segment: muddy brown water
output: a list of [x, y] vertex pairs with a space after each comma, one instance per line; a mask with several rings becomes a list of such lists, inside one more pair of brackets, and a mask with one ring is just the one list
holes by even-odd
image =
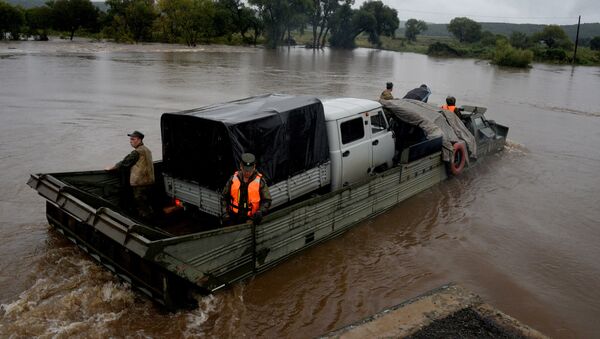
[[[191, 336], [220, 337], [313, 337], [343, 326], [450, 281], [460, 283], [483, 297], [486, 302], [551, 336], [561, 338], [600, 337], [600, 123], [600, 67], [537, 65], [527, 70], [502, 69], [484, 61], [428, 58], [422, 55], [360, 49], [353, 51], [314, 51], [297, 48], [269, 51], [261, 49], [209, 46], [193, 49], [155, 44], [134, 46], [99, 43], [53, 41], [48, 43], [0, 43], [0, 321], [0, 335], [56, 337], [168, 337]], [[160, 159], [160, 114], [270, 92], [375, 98], [389, 80], [394, 81], [396, 96], [426, 82], [432, 89], [431, 103], [441, 103], [448, 93], [457, 97], [458, 103], [488, 106], [488, 117], [510, 126], [510, 142], [502, 154], [490, 157], [457, 178], [442, 183], [357, 226], [345, 234], [295, 256], [270, 271], [199, 300], [199, 310], [166, 313], [105, 270], [47, 226], [43, 199], [25, 184], [30, 173], [100, 169], [116, 161], [130, 151], [126, 133], [136, 128], [147, 133], [146, 143]]]

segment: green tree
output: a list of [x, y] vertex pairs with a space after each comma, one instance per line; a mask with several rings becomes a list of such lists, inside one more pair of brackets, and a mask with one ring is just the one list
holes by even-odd
[[332, 35], [330, 40], [332, 47], [347, 48], [355, 48], [355, 38], [362, 33], [367, 33], [369, 42], [381, 48], [380, 35], [393, 36], [399, 25], [399, 20], [397, 16], [397, 11], [385, 5], [380, 1], [370, 1], [366, 2], [357, 10], [353, 10], [350, 6], [352, 2], [347, 0], [338, 10], [335, 14], [332, 23]]
[[531, 47], [531, 42], [527, 35], [525, 33], [521, 32], [513, 31], [509, 37], [509, 41], [512, 46], [516, 48], [525, 49]]
[[25, 19], [24, 10], [17, 6], [13, 6], [1, 0], [0, 1], [0, 40], [4, 40], [9, 32], [11, 40], [19, 40], [21, 32], [25, 23]]
[[284, 26], [289, 7], [288, 1], [282, 0], [249, 0], [249, 3], [256, 6], [261, 17], [266, 31], [266, 44], [268, 48], [276, 48], [279, 44], [285, 31]]
[[[214, 36], [227, 36], [228, 40], [231, 40], [232, 36], [237, 30], [236, 24], [237, 20], [234, 16], [230, 8], [227, 8], [228, 3], [226, 3], [220, 0], [216, 0], [218, 1], [214, 1], [214, 13], [212, 17], [212, 24], [211, 31]], [[225, 1], [229, 3], [229, 0]]]
[[288, 2], [288, 6], [285, 13], [284, 20], [284, 37], [287, 33], [287, 37], [285, 39], [286, 44], [290, 45], [291, 43], [296, 44], [291, 35], [291, 31], [294, 29], [299, 29], [301, 34], [302, 34], [309, 19], [311, 4], [311, 0], [294, 0]]
[[590, 49], [598, 51], [599, 49], [600, 51], [600, 36], [596, 36], [590, 40]]
[[427, 24], [423, 21], [415, 19], [410, 19], [406, 22], [405, 27], [405, 37], [410, 41], [416, 41], [416, 39], [417, 35], [424, 31], [426, 31], [428, 28]]
[[355, 48], [354, 38], [358, 35], [351, 31], [355, 25], [353, 16], [355, 11], [351, 8], [352, 0], [347, 0], [335, 11], [331, 19], [330, 26], [331, 33], [330, 43], [332, 47], [343, 48]]
[[124, 18], [132, 37], [135, 42], [146, 41], [151, 39], [151, 29], [154, 21], [157, 15], [153, 0], [133, 0], [126, 8]]
[[111, 21], [110, 34], [118, 41], [133, 41], [137, 42], [150, 40], [154, 21], [158, 15], [153, 0], [107, 0], [109, 21]]
[[288, 41], [291, 40], [290, 30], [297, 28], [303, 29], [308, 20], [308, 16], [310, 5], [310, 0], [249, 0], [250, 4], [256, 6], [265, 28], [266, 34], [266, 44], [268, 48], [276, 48], [283, 40], [286, 32], [288, 36]]
[[201, 38], [205, 38], [211, 35], [213, 23], [213, 19], [215, 12], [215, 6], [213, 2], [209, 0], [160, 0], [158, 6], [161, 11], [162, 19], [169, 28], [173, 38], [181, 37], [188, 46], [195, 46]]
[[364, 11], [371, 14], [374, 19], [374, 26], [370, 29], [366, 29], [369, 34], [369, 41], [378, 47], [381, 47], [380, 35], [395, 37], [395, 32], [399, 26], [398, 11], [382, 3], [382, 1], [367, 1], [360, 6], [359, 12]]
[[340, 0], [313, 0], [309, 8], [310, 14], [310, 21], [312, 28], [312, 35], [313, 35], [311, 47], [315, 49], [322, 48], [325, 44], [325, 40], [330, 28], [330, 24], [332, 16], [340, 5]]
[[69, 32], [70, 36], [70, 40], [73, 40], [74, 33], [80, 28], [89, 28], [95, 26], [98, 15], [98, 9], [88, 0], [58, 0], [47, 2], [52, 11], [54, 27], [59, 30], [63, 30]]
[[[217, 12], [216, 17], [226, 17], [226, 24], [228, 27], [228, 31], [234, 31], [240, 33], [243, 40], [246, 40], [246, 34], [252, 27], [252, 23], [255, 13], [252, 9], [246, 6], [242, 0], [217, 0], [216, 4]], [[218, 25], [215, 21], [215, 26]]]
[[454, 35], [460, 42], [464, 42], [471, 43], [479, 41], [481, 37], [482, 31], [481, 25], [477, 22], [465, 17], [457, 17], [452, 19], [447, 27], [448, 31]]
[[499, 34], [495, 34], [491, 32], [486, 30], [481, 33], [481, 37], [479, 41], [480, 41], [481, 45], [486, 46], [495, 46], [498, 40], [507, 40], [506, 36]]
[[540, 41], [544, 42], [549, 49], [556, 49], [554, 48], [566, 49], [568, 50], [573, 48], [573, 44], [565, 32], [560, 26], [556, 25], [548, 25], [540, 32], [535, 33], [531, 36], [533, 41]]
[[34, 36], [36, 40], [48, 41], [48, 29], [52, 27], [52, 19], [53, 15], [51, 7], [46, 6], [40, 6], [27, 9], [25, 13], [27, 23], [28, 27], [28, 36]]
[[264, 23], [263, 21], [258, 14], [254, 9], [249, 9], [252, 11], [252, 15], [250, 18], [250, 30], [251, 28], [253, 32], [252, 41], [253, 45], [257, 46], [258, 37], [262, 35], [265, 29]]

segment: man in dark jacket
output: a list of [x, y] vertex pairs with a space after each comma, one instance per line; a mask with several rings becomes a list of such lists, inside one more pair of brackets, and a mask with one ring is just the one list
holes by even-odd
[[240, 169], [234, 173], [227, 183], [222, 193], [223, 206], [225, 206], [230, 219], [230, 223], [235, 224], [239, 224], [251, 220], [256, 224], [259, 224], [271, 205], [271, 196], [267, 185], [263, 177], [256, 169], [255, 155], [248, 153], [244, 153], [241, 157]]
[[406, 93], [406, 95], [402, 98], [405, 99], [411, 99], [418, 100], [423, 102], [427, 102], [429, 97], [431, 93], [431, 90], [424, 84], [421, 85], [421, 86], [410, 91]]

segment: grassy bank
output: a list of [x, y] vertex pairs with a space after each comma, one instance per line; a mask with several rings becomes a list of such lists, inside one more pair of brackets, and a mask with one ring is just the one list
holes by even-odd
[[[545, 49], [540, 47], [522, 50], [503, 43], [504, 39], [501, 38], [495, 41], [481, 42], [471, 44], [461, 43], [455, 38], [447, 36], [418, 36], [417, 41], [412, 42], [400, 37], [393, 38], [381, 36], [382, 49], [391, 51], [416, 53], [442, 57], [474, 58], [487, 60], [502, 65], [517, 67], [527, 67], [532, 61], [553, 64], [571, 64], [573, 51], [558, 51]], [[578, 47], [576, 65], [587, 65], [600, 66], [600, 51], [594, 51], [587, 47]], [[293, 37], [298, 45], [304, 45], [311, 42], [313, 36], [307, 32], [303, 34], [296, 32]], [[368, 40], [367, 36], [361, 35], [356, 40], [356, 47], [375, 48]]]
[[[500, 60], [505, 60], [506, 62], [498, 64], [508, 66], [523, 67], [530, 63], [522, 62], [530, 53], [532, 56], [531, 61], [554, 64], [572, 64], [573, 51], [566, 51], [560, 50], [558, 55], [552, 54], [553, 50], [540, 47], [523, 50], [511, 47], [506, 40], [500, 39], [493, 43], [476, 43], [472, 44], [460, 43], [456, 39], [449, 37], [438, 37], [424, 36], [418, 37], [416, 42], [410, 42], [402, 38], [394, 38], [382, 37], [382, 48], [388, 50], [403, 52], [411, 52], [446, 57], [459, 57], [485, 59], [496, 63]], [[589, 65], [600, 66], [600, 51], [594, 51], [587, 47], [579, 47], [577, 53], [575, 64], [580, 65]], [[361, 47], [371, 47], [366, 38], [360, 37], [357, 41], [357, 45]], [[440, 51], [430, 48], [437, 46], [446, 46], [450, 48]]]

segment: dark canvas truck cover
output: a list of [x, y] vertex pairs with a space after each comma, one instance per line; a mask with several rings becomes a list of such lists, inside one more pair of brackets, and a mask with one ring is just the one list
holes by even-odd
[[201, 186], [216, 190], [220, 190], [238, 166], [242, 153], [249, 152], [255, 154], [257, 161], [257, 167], [270, 184], [285, 180], [294, 175], [327, 162], [329, 158], [329, 153], [323, 106], [319, 99], [309, 96], [295, 96], [279, 94], [268, 94], [235, 101], [179, 112], [163, 114], [161, 118], [161, 130], [163, 146], [163, 160], [164, 172], [174, 177], [196, 182]]

